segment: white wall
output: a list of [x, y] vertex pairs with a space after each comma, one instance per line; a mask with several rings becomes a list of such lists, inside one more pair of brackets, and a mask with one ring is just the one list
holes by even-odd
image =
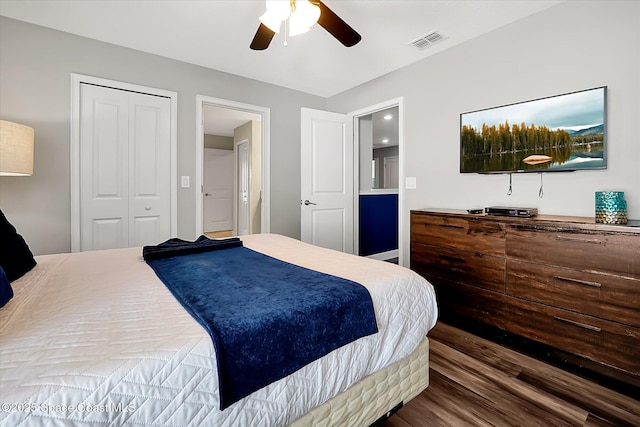
[[[348, 112], [404, 95], [405, 128], [405, 176], [417, 177], [417, 190], [406, 190], [403, 213], [408, 224], [409, 210], [432, 207], [461, 209], [494, 205], [536, 206], [541, 213], [594, 217], [594, 192], [600, 190], [624, 190], [630, 218], [640, 219], [640, 137], [638, 131], [640, 120], [640, 2], [622, 1], [568, 1], [370, 82], [330, 98], [328, 102], [329, 111]], [[540, 174], [513, 175], [513, 196], [507, 196], [508, 175], [459, 174], [459, 114], [464, 112], [595, 87], [608, 85], [608, 166], [606, 170], [543, 174], [544, 198], [538, 198]], [[405, 264], [409, 253], [409, 225], [404, 230]]]
[[[271, 231], [299, 238], [300, 229], [299, 202], [300, 107], [326, 108], [326, 99], [236, 76], [6, 18], [0, 16], [0, 118], [25, 124], [35, 128], [35, 171], [32, 177], [0, 177], [0, 206], [36, 254], [70, 252], [70, 163], [69, 159], [70, 121], [70, 76], [72, 72], [169, 90], [178, 92], [178, 175], [189, 175], [195, 183], [195, 99], [198, 94], [271, 108]], [[193, 238], [195, 234], [195, 188], [178, 189], [178, 235], [184, 238]]]

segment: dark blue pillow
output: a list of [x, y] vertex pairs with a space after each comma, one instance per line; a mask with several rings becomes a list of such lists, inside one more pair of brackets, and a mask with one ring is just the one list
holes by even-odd
[[2, 307], [12, 298], [14, 294], [9, 281], [4, 271], [0, 265], [0, 307]]
[[36, 262], [31, 251], [21, 235], [17, 233], [15, 227], [11, 225], [0, 209], [0, 265], [9, 281], [9, 283], [21, 277], [35, 266]]

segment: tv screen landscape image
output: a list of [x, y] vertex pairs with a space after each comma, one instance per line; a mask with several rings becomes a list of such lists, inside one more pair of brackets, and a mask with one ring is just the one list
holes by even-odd
[[460, 114], [460, 173], [499, 173], [590, 170], [606, 169], [606, 86], [523, 102]]

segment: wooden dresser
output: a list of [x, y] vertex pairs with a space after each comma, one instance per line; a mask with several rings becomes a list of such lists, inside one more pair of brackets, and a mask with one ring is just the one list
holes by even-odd
[[448, 323], [479, 322], [557, 349], [563, 357], [592, 371], [638, 387], [640, 383], [640, 227], [597, 224], [590, 218], [540, 216], [529, 219], [467, 214], [461, 211], [431, 210], [413, 210], [411, 214], [411, 268], [428, 279], [436, 289], [441, 319]]

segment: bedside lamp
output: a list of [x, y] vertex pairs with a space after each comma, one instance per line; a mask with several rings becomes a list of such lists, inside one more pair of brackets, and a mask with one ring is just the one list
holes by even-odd
[[34, 129], [27, 126], [12, 122], [0, 120], [0, 176], [31, 176], [33, 172], [34, 138]]

